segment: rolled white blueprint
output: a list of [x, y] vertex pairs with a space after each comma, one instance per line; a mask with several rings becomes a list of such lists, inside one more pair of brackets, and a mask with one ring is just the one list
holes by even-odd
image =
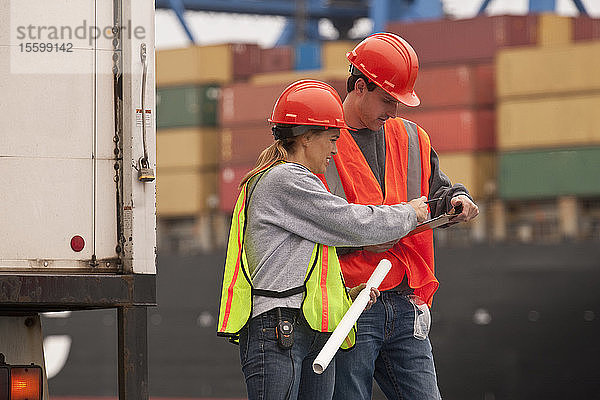
[[391, 269], [391, 265], [390, 261], [386, 259], [382, 259], [367, 282], [365, 287], [356, 298], [322, 349], [313, 362], [312, 366], [315, 373], [320, 374], [325, 370], [336, 353], [338, 349], [366, 307], [370, 299], [370, 290], [372, 287], [377, 288], [381, 283]]

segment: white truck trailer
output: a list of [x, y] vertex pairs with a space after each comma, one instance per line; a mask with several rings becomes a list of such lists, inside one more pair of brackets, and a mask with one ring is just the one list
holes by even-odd
[[[154, 24], [154, 1], [147, 0], [0, 0], [0, 350], [7, 364], [44, 366], [40, 312], [114, 308], [118, 309], [119, 399], [148, 399], [147, 331], [146, 308], [156, 303], [155, 265], [156, 227], [155, 219]], [[47, 380], [43, 378], [43, 399], [48, 399]]]

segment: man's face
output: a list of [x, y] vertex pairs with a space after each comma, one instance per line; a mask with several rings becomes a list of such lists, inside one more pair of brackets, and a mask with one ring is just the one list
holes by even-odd
[[396, 116], [398, 106], [399, 102], [378, 86], [372, 91], [368, 91], [365, 84], [363, 90], [360, 92], [358, 110], [360, 120], [363, 126], [358, 128], [368, 128], [371, 130], [376, 131], [380, 129], [388, 118], [392, 118]]

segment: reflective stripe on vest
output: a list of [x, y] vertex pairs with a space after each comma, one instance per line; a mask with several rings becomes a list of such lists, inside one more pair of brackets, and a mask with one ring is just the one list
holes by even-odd
[[[221, 297], [217, 334], [230, 337], [233, 341], [237, 341], [240, 331], [251, 317], [253, 294], [271, 297], [283, 297], [297, 293], [296, 287], [282, 292], [275, 292], [253, 288], [250, 276], [244, 245], [244, 235], [246, 224], [247, 204], [251, 194], [248, 194], [248, 181], [242, 188], [235, 207], [230, 232]], [[351, 304], [351, 301], [346, 291], [335, 247], [315, 243], [302, 287], [304, 294], [301, 307], [305, 318], [311, 328], [316, 331], [327, 332], [333, 331]], [[355, 341], [355, 329], [352, 330], [340, 348], [345, 349], [353, 346]], [[259, 179], [273, 166], [259, 172], [249, 180], [255, 184], [254, 179]]]
[[[384, 126], [386, 151], [385, 166], [385, 191], [382, 190], [362, 152], [350, 134], [343, 129], [337, 144], [338, 152], [330, 166], [336, 168], [347, 201], [359, 204], [397, 204], [429, 194], [429, 180], [431, 173], [430, 157], [431, 147], [428, 136], [422, 129], [412, 122], [398, 118], [387, 120]], [[438, 286], [437, 280], [434, 275], [433, 248], [433, 234], [429, 230], [403, 239], [389, 251], [382, 253], [373, 253], [366, 251], [359, 251], [340, 256], [345, 281], [351, 287], [366, 281], [377, 264], [381, 259], [388, 258], [392, 263], [392, 269], [379, 288], [386, 291], [399, 285], [406, 274], [409, 284], [422, 299], [429, 303]], [[336, 176], [334, 172], [328, 170], [327, 177]]]
[[408, 121], [403, 121], [408, 137], [408, 151], [407, 184], [407, 192], [406, 199], [409, 200], [417, 198], [421, 196], [421, 162], [419, 140], [417, 128], [415, 124]]

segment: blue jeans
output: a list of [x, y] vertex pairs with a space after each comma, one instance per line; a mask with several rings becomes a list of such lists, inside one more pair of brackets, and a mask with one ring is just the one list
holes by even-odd
[[335, 361], [333, 360], [327, 369], [320, 375], [315, 374], [312, 369], [312, 363], [330, 335], [329, 333], [322, 333], [311, 330], [301, 315], [300, 310], [288, 309], [282, 309], [282, 316], [291, 321], [295, 320], [294, 329], [294, 344], [290, 350], [283, 350], [278, 346], [275, 329], [278, 321], [275, 310], [269, 311], [252, 318], [240, 334], [240, 356], [243, 373], [245, 377], [249, 400], [293, 400], [297, 399], [316, 400], [328, 400], [332, 399], [335, 380]]
[[334, 400], [362, 400], [371, 399], [373, 376], [388, 399], [417, 400], [437, 400], [441, 399], [438, 387], [431, 345], [428, 337], [423, 340], [416, 339], [413, 335], [415, 317], [417, 311], [407, 296], [392, 292], [383, 292], [371, 309], [364, 312], [358, 320], [358, 334], [355, 348], [346, 352], [339, 352], [336, 356], [336, 379]]

